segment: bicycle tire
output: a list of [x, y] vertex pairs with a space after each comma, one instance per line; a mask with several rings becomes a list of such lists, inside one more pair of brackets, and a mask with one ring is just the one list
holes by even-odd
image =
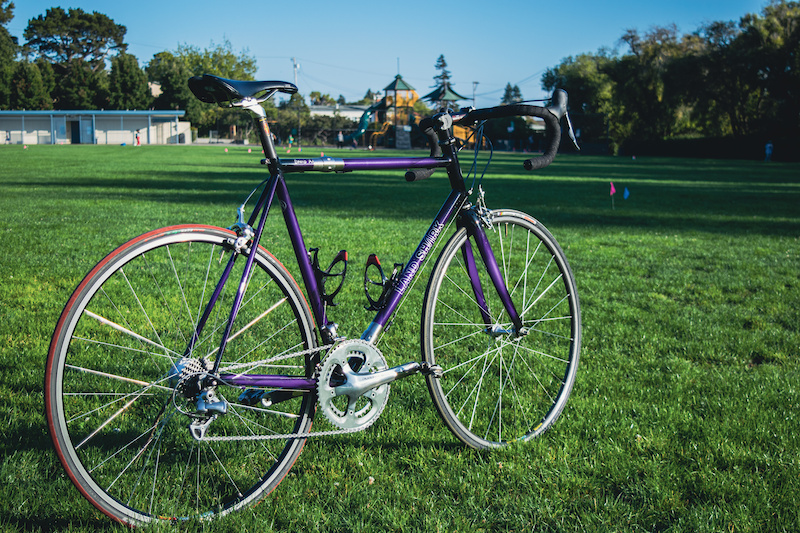
[[[527, 214], [510, 210], [496, 210], [489, 214], [493, 226], [485, 232], [527, 334], [517, 336], [476, 249], [464, 228], [457, 230], [444, 247], [431, 274], [424, 300], [421, 329], [422, 359], [443, 368], [442, 377], [427, 376], [426, 381], [435, 406], [445, 424], [462, 442], [476, 449], [493, 448], [537, 437], [551, 427], [564, 408], [574, 383], [578, 365], [581, 337], [580, 307], [574, 277], [561, 248], [546, 228]], [[471, 246], [492, 326], [487, 327], [465, 267], [464, 246]]]
[[[134, 239], [115, 250], [90, 271], [68, 301], [57, 324], [46, 362], [45, 391], [46, 415], [55, 450], [72, 482], [93, 505], [115, 520], [132, 526], [161, 521], [207, 520], [253, 504], [273, 490], [287, 474], [303, 448], [305, 438], [219, 442], [197, 441], [188, 431], [189, 409], [179, 394], [174, 399], [175, 364], [181, 358], [231, 252], [230, 231], [208, 226], [177, 226], [156, 230]], [[313, 319], [299, 287], [283, 266], [261, 247], [253, 260], [255, 267], [230, 340], [220, 363], [220, 373], [237, 363], [237, 373], [290, 373], [310, 378], [314, 371], [306, 353], [316, 345]], [[229, 402], [229, 411], [212, 422], [208, 435], [243, 436], [304, 433], [310, 429], [315, 409], [315, 392], [306, 393], [268, 408], [255, 409], [238, 402], [240, 390], [221, 386], [217, 389]], [[245, 261], [240, 256], [192, 355], [214, 359]], [[301, 352], [306, 354], [274, 362], [264, 362], [264, 355]]]

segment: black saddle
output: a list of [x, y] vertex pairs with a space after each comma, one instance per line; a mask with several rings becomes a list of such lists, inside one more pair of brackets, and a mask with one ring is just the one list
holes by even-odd
[[297, 87], [292, 83], [280, 81], [247, 81], [224, 79], [213, 75], [205, 74], [206, 75], [193, 77], [188, 80], [189, 87], [195, 96], [203, 102], [229, 106], [231, 102], [239, 101], [249, 97], [254, 97], [266, 91], [277, 91], [289, 94], [293, 94], [298, 91]]

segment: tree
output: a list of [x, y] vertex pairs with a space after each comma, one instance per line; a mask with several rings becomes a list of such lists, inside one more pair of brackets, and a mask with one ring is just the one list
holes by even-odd
[[111, 72], [109, 78], [109, 101], [112, 108], [121, 109], [147, 109], [152, 100], [146, 74], [139, 66], [138, 61], [135, 56], [125, 53], [120, 53], [111, 60]]
[[682, 90], [685, 102], [692, 106], [700, 132], [712, 135], [743, 135], [748, 131], [753, 104], [758, 107], [757, 84], [748, 73], [749, 54], [736, 42], [741, 32], [733, 21], [709, 23], [700, 28], [693, 36], [696, 42], [689, 52], [675, 62], [673, 72], [683, 83]]
[[13, 15], [14, 3], [7, 0], [0, 0], [0, 109], [8, 108], [11, 94], [10, 84], [13, 71], [13, 62], [17, 55], [18, 49], [18, 43], [16, 38], [10, 34], [5, 26], [13, 19]]
[[127, 46], [124, 42], [127, 27], [115, 23], [110, 17], [97, 12], [87, 13], [80, 9], [71, 8], [68, 12], [59, 7], [47, 9], [44, 16], [40, 15], [36, 18], [30, 20], [24, 32], [26, 43], [26, 49], [49, 60], [63, 72], [72, 70], [71, 65], [76, 61], [81, 61], [84, 68], [88, 67], [94, 73], [105, 69], [105, 60], [111, 52], [124, 52]]
[[557, 66], [546, 70], [542, 78], [542, 87], [550, 93], [559, 88], [564, 89], [569, 95], [570, 112], [606, 113], [610, 111], [614, 89], [614, 84], [606, 72], [614, 60], [608, 50], [602, 49], [595, 54], [581, 54], [575, 57], [571, 56], [565, 59]]
[[0, 26], [4, 26], [13, 19], [13, 10], [15, 6], [14, 3], [8, 0], [2, 0], [0, 3]]
[[655, 27], [643, 35], [635, 30], [628, 30], [620, 40], [629, 47], [631, 53], [619, 59], [609, 70], [609, 74], [616, 83], [617, 103], [624, 103], [631, 112], [628, 116], [632, 135], [645, 139], [661, 139], [672, 135], [675, 121], [675, 114], [679, 101], [679, 93], [667, 89], [671, 79], [668, 74], [671, 61], [679, 55], [677, 26], [672, 25], [663, 27]]
[[505, 89], [504, 95], [500, 103], [504, 105], [518, 103], [523, 100], [520, 89], [517, 85], [512, 86], [509, 81]]
[[58, 7], [48, 9], [46, 13], [30, 20], [24, 32], [26, 43], [24, 47], [25, 52], [52, 64], [55, 77], [55, 87], [51, 93], [56, 109], [80, 109], [105, 108], [109, 106], [108, 75], [106, 68], [106, 59], [113, 53], [124, 52], [127, 46], [124, 42], [126, 31], [125, 26], [117, 24], [109, 17], [97, 12], [87, 13], [80, 9], [64, 9]]
[[620, 145], [629, 139], [655, 141], [682, 136], [796, 136], [800, 134], [800, 1], [773, 0], [758, 14], [747, 14], [738, 21], [719, 21], [708, 23], [692, 34], [680, 36], [674, 26], [655, 28], [644, 34], [629, 29], [620, 40], [629, 49], [624, 55], [586, 54], [564, 60], [556, 67], [547, 70], [542, 79], [543, 88], [550, 90], [560, 86], [570, 94], [570, 109], [575, 120], [578, 113], [602, 113], [606, 118], [606, 128], [613, 145]]
[[42, 79], [44, 91], [50, 96], [50, 106], [46, 109], [52, 109], [52, 98], [56, 85], [56, 79], [52, 64], [43, 58], [37, 58], [35, 62], [39, 70]]
[[[155, 99], [154, 107], [158, 109], [182, 109], [186, 111], [186, 117], [204, 134], [211, 130], [227, 130], [229, 125], [236, 125], [240, 131], [248, 132], [252, 125], [252, 121], [247, 114], [204, 104], [197, 100], [188, 88], [187, 81], [189, 77], [209, 74], [232, 79], [253, 80], [257, 68], [255, 59], [246, 49], [239, 53], [234, 52], [230, 42], [226, 39], [223, 44], [204, 49], [187, 45], [179, 45], [175, 52], [166, 51], [155, 55], [146, 68], [149, 80], [160, 85], [161, 94]], [[268, 100], [264, 105], [270, 110], [274, 105]]]
[[108, 76], [105, 70], [97, 72], [91, 69], [89, 65], [84, 63], [82, 59], [73, 59], [70, 73], [60, 78], [54, 91], [55, 95], [55, 108], [63, 110], [83, 110], [108, 108]]
[[52, 108], [52, 101], [49, 94], [45, 89], [45, 85], [42, 78], [41, 72], [36, 64], [25, 60], [16, 63], [11, 80], [11, 85], [10, 108], [17, 110], [44, 110]]
[[370, 105], [374, 104], [376, 99], [380, 97], [379, 93], [376, 93], [368, 89], [363, 98], [355, 103], [362, 105]]
[[203, 116], [205, 112], [212, 112], [208, 106], [201, 103], [191, 92], [188, 87], [187, 81], [192, 75], [182, 58], [178, 57], [171, 52], [166, 51], [157, 53], [145, 68], [149, 81], [158, 85], [160, 93], [155, 98], [152, 105], [155, 109], [174, 110], [186, 110], [185, 118], [198, 127], [204, 127]]
[[189, 102], [196, 101], [188, 87], [187, 80], [193, 75], [183, 60], [171, 52], [166, 51], [155, 54], [145, 69], [149, 81], [159, 85], [160, 94], [156, 96], [154, 103], [155, 109], [187, 109]]
[[212, 41], [211, 47], [203, 50], [195, 46], [185, 45], [179, 45], [176, 56], [182, 59], [192, 74], [196, 76], [210, 74], [225, 78], [243, 80], [253, 80], [257, 69], [256, 59], [245, 49], [238, 53], [234, 52], [231, 42], [227, 39], [221, 44], [215, 46]]
[[435, 66], [435, 69], [440, 72], [434, 77], [436, 83], [435, 87], [442, 86], [448, 86], [451, 75], [450, 71], [447, 68], [447, 64], [443, 54], [441, 54], [437, 59]]
[[749, 79], [757, 83], [762, 92], [762, 106], [759, 110], [758, 118], [760, 129], [777, 130], [763, 133], [797, 135], [800, 131], [800, 2], [773, 1], [759, 14], [748, 14], [740, 20], [741, 33], [735, 41], [743, 49], [748, 51], [748, 68]]
[[331, 96], [327, 94], [323, 94], [318, 91], [313, 91], [308, 95], [312, 105], [316, 105], [333, 106], [337, 103]]
[[591, 142], [610, 142], [613, 151], [624, 140], [627, 124], [624, 107], [615, 101], [615, 93], [616, 85], [607, 73], [617, 60], [608, 49], [601, 48], [597, 53], [566, 57], [558, 66], [548, 69], [542, 77], [542, 87], [551, 94], [555, 89], [564, 89], [569, 95], [568, 104], [574, 127], [581, 130], [581, 138]]

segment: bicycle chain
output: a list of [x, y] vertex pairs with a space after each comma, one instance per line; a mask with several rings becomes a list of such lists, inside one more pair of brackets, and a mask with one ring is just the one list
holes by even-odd
[[202, 442], [246, 441], [271, 440], [282, 440], [297, 439], [321, 436], [328, 436], [360, 432], [366, 430], [375, 422], [373, 421], [363, 427], [334, 430], [316, 432], [296, 433], [268, 435], [232, 436], [206, 437], [199, 439]]
[[325, 351], [335, 346], [335, 342], [331, 344], [325, 345], [312, 348], [298, 352], [294, 352], [271, 358], [253, 362], [234, 364], [227, 366], [219, 371], [230, 372], [237, 369], [250, 367], [251, 368], [259, 366], [267, 363], [271, 363], [287, 359], [313, 354], [319, 352]]

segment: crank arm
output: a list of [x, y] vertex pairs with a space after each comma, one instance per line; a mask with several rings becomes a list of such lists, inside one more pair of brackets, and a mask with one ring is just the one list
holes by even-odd
[[357, 373], [347, 364], [342, 365], [341, 371], [347, 382], [334, 388], [337, 396], [346, 395], [352, 398], [356, 398], [377, 387], [419, 373], [430, 374], [440, 378], [442, 370], [438, 365], [430, 365], [425, 362], [410, 362], [392, 368], [372, 373]]

